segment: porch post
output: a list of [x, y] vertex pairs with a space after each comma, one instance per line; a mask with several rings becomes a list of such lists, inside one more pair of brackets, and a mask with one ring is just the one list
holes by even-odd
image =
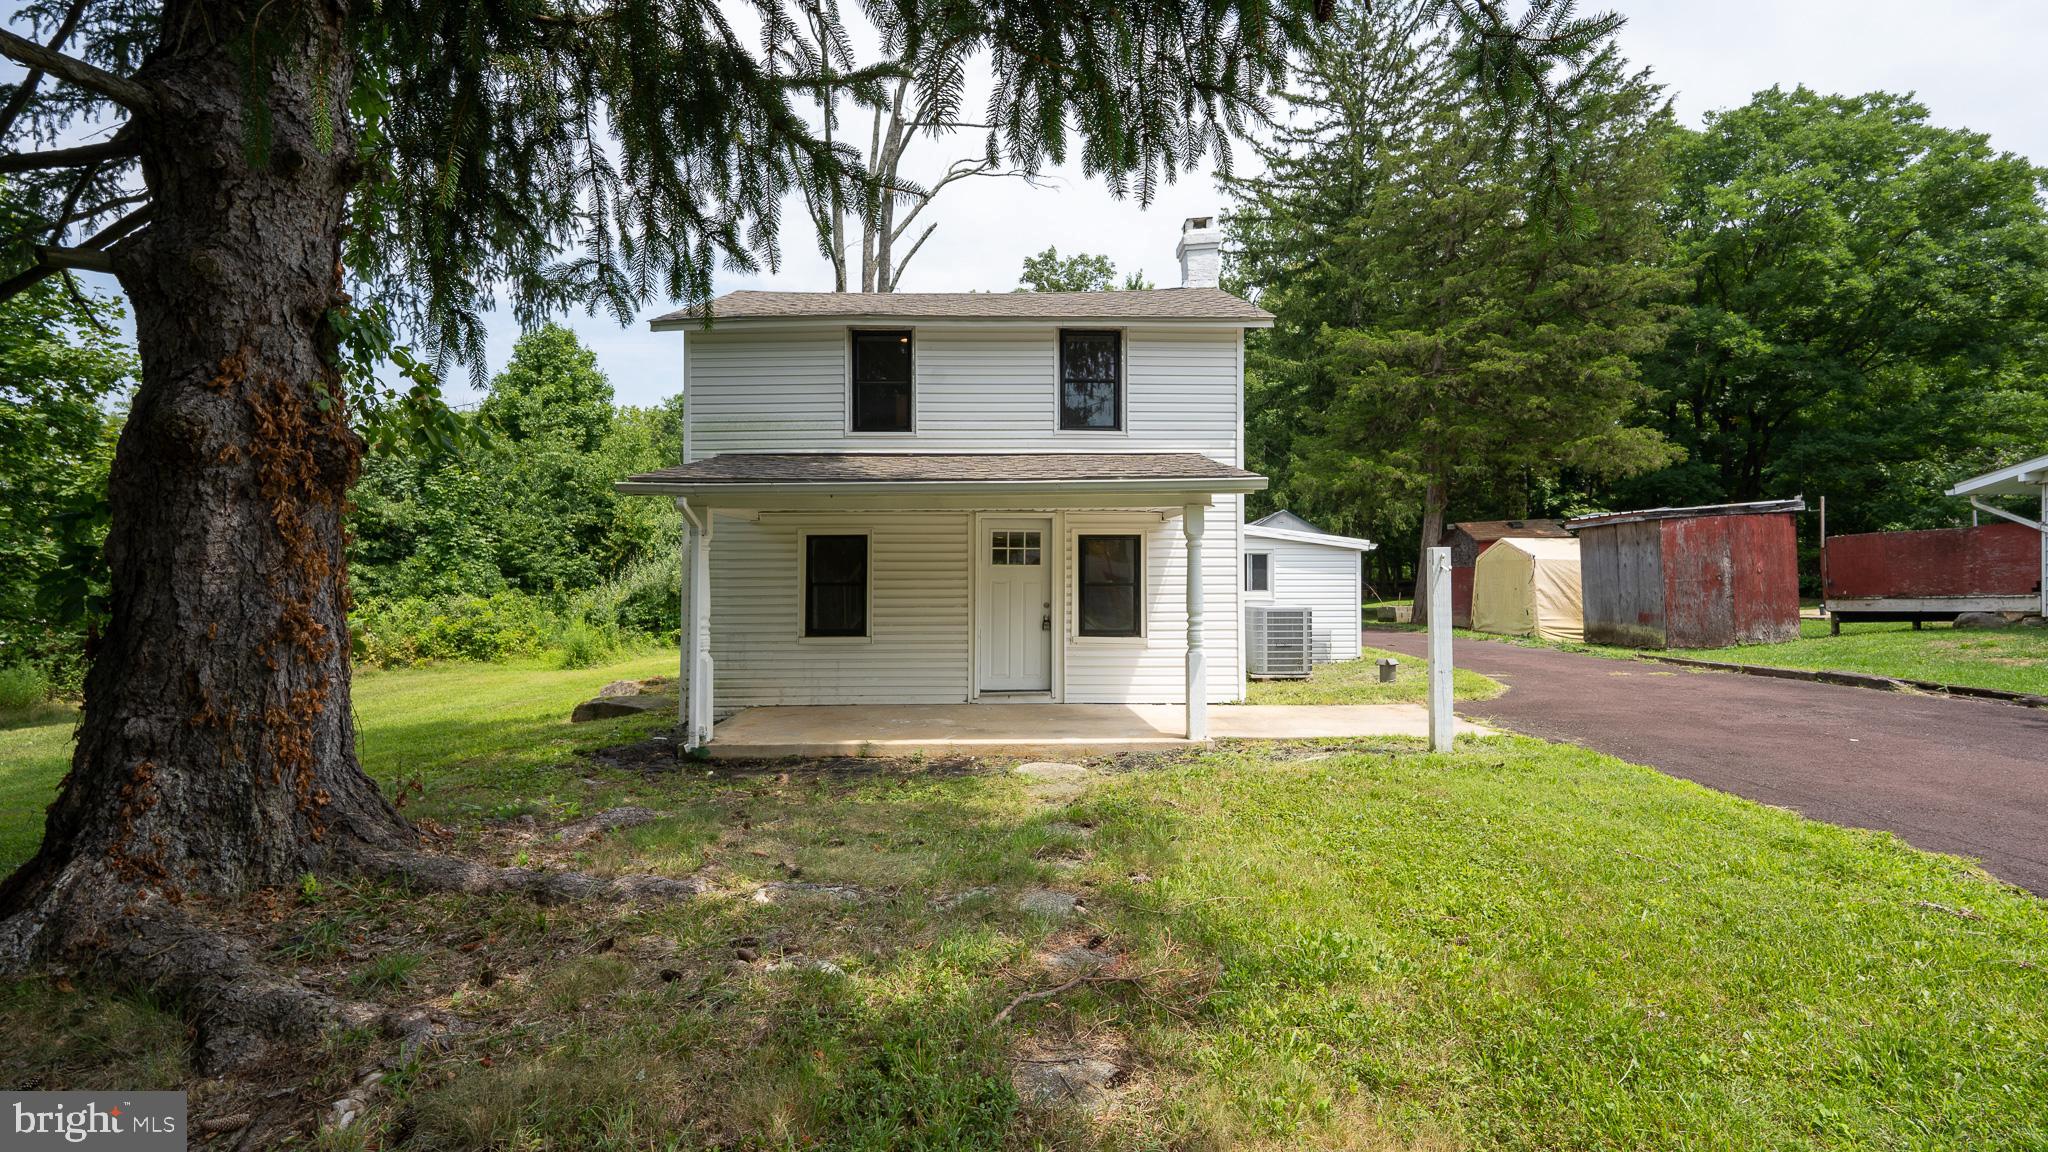
[[1187, 642], [1185, 679], [1186, 721], [1186, 738], [1190, 740], [1206, 740], [1206, 666], [1204, 648], [1203, 554], [1202, 549], [1206, 509], [1204, 505], [1191, 504], [1184, 506], [1182, 520], [1187, 553], [1186, 586]]
[[687, 747], [696, 748], [709, 743], [712, 737], [713, 695], [713, 666], [710, 637], [710, 575], [709, 554], [713, 536], [713, 513], [708, 509], [699, 509], [691, 556], [691, 608], [689, 624], [692, 634], [693, 665], [689, 688]]
[[693, 672], [695, 661], [694, 597], [692, 591], [691, 560], [694, 550], [691, 545], [691, 512], [685, 499], [677, 498], [674, 505], [683, 518], [678, 538], [679, 581], [677, 590], [679, 598], [678, 667], [678, 701], [677, 728], [687, 748], [690, 738], [691, 702], [695, 679]]

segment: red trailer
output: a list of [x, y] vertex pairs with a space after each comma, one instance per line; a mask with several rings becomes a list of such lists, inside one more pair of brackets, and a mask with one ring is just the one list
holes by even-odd
[[1800, 635], [1795, 514], [1805, 509], [1802, 499], [1789, 500], [1637, 511], [1577, 518], [1566, 523], [1580, 539], [1585, 633], [1587, 642], [1650, 648], [1711, 648], [1792, 640]]
[[2041, 534], [2019, 523], [2000, 522], [1965, 528], [1856, 534], [1824, 539], [1821, 558], [1826, 611], [1835, 632], [1842, 621], [1949, 621], [1964, 613], [2033, 612], [2041, 604]]
[[1500, 539], [1511, 537], [1567, 538], [1571, 535], [1558, 520], [1548, 519], [1525, 519], [1521, 520], [1471, 521], [1454, 523], [1445, 528], [1441, 541], [1442, 545], [1451, 549], [1451, 590], [1453, 626], [1464, 628], [1472, 627], [1472, 603], [1475, 568], [1479, 555]]

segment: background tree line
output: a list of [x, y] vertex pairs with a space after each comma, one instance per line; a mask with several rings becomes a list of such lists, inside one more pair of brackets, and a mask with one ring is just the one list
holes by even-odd
[[[1427, 546], [1446, 519], [1561, 516], [1614, 508], [1827, 495], [1830, 533], [1945, 526], [1968, 511], [1940, 493], [1957, 478], [2048, 450], [2048, 172], [1971, 132], [1932, 125], [1927, 108], [1894, 93], [1839, 96], [1773, 88], [1691, 130], [1673, 123], [1661, 88], [1608, 47], [1537, 116], [1506, 124], [1466, 94], [1471, 75], [1440, 28], [1401, 8], [1345, 5], [1286, 95], [1277, 131], [1259, 145], [1262, 175], [1228, 181], [1231, 285], [1277, 314], [1276, 328], [1255, 336], [1248, 357], [1248, 455], [1275, 482], [1259, 506], [1287, 506], [1335, 530]], [[1408, 580], [1418, 550], [1394, 544], [1375, 556], [1383, 584]]]
[[[384, 666], [438, 659], [490, 659], [544, 654], [573, 665], [592, 663], [623, 648], [673, 640], [678, 626], [678, 514], [666, 501], [620, 498], [611, 487], [622, 476], [677, 463], [681, 455], [681, 397], [651, 408], [621, 407], [590, 351], [566, 328], [547, 324], [526, 333], [475, 409], [455, 414], [465, 430], [445, 452], [404, 444], [369, 456], [353, 491], [350, 518], [351, 637], [357, 662]], [[51, 282], [0, 308], [0, 599], [0, 708], [14, 712], [77, 690], [104, 609], [107, 471], [121, 430], [136, 363], [111, 329], [117, 306]]]

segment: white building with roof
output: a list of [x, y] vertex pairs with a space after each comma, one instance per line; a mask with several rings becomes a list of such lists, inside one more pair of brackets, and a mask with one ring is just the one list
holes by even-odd
[[1272, 325], [1270, 314], [1214, 286], [1219, 232], [1203, 217], [1182, 228], [1182, 288], [1084, 293], [733, 293], [653, 322], [682, 339], [684, 462], [621, 482], [619, 491], [674, 499], [685, 518], [684, 725], [692, 747], [712, 740], [715, 719], [736, 708], [770, 705], [1019, 703], [1186, 704], [1186, 736], [1206, 737], [1206, 705], [1242, 699], [1243, 497], [1267, 482], [1243, 468], [1243, 332]]
[[1290, 511], [1281, 510], [1245, 525], [1243, 595], [1247, 604], [1310, 608], [1314, 663], [1356, 659], [1360, 654], [1362, 625], [1363, 555], [1377, 547], [1368, 540], [1329, 533]]

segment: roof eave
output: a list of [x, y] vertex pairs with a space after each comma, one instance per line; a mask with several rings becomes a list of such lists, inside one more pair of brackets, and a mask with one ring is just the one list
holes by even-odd
[[1949, 489], [1947, 495], [1957, 497], [2029, 494], [2031, 490], [2048, 486], [2048, 455], [2003, 469], [1964, 480]]
[[615, 483], [614, 490], [626, 495], [662, 495], [680, 497], [829, 496], [956, 496], [1026, 492], [1069, 494], [1116, 494], [1205, 495], [1246, 494], [1266, 489], [1269, 480], [1262, 475], [1224, 477], [939, 481], [817, 481], [711, 482], [679, 480], [635, 479]]
[[1361, 552], [1377, 550], [1378, 544], [1369, 540], [1326, 533], [1307, 533], [1296, 530], [1280, 529], [1248, 523], [1244, 528], [1247, 536], [1316, 545], [1320, 545]]
[[1149, 327], [1269, 329], [1275, 326], [1273, 317], [1160, 317], [1124, 315], [975, 317], [926, 315], [868, 315], [808, 315], [713, 317], [708, 326], [702, 316], [663, 316], [650, 321], [650, 330], [657, 332], [684, 331], [754, 330], [779, 327], [911, 325], [929, 327], [982, 327], [1108, 324]]

